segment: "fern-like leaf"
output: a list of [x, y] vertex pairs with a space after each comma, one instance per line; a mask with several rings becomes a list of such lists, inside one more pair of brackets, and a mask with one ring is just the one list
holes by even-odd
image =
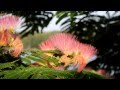
[[0, 75], [2, 79], [81, 79], [81, 78], [85, 79], [83, 78], [88, 79], [104, 79], [106, 78], [98, 74], [86, 71], [85, 70], [80, 73], [72, 71], [64, 70], [65, 71], [60, 70], [56, 70], [51, 68], [42, 67], [36, 66], [32, 66], [34, 67], [25, 67], [21, 69], [12, 70], [8, 71], [0, 72]]
[[25, 63], [29, 65], [33, 62], [31, 61], [35, 62], [39, 62], [47, 66], [47, 62], [52, 62], [56, 65], [59, 65], [59, 62], [57, 61], [59, 61], [56, 57], [52, 56], [48, 56], [43, 53], [49, 52], [50, 53], [54, 53], [58, 54], [60, 52], [54, 51], [41, 51], [37, 49], [33, 49], [31, 50], [27, 50], [24, 52], [26, 53], [21, 56], [21, 60], [25, 62]]
[[18, 60], [14, 60], [16, 61], [4, 63], [0, 63], [0, 70], [8, 68], [6, 69], [13, 69], [11, 68], [16, 66], [15, 62], [19, 61]]

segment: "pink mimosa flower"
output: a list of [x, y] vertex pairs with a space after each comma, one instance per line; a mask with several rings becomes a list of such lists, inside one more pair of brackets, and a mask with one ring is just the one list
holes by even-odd
[[23, 45], [22, 41], [21, 41], [19, 36], [15, 36], [15, 34], [14, 34], [17, 29], [21, 29], [20, 28], [23, 22], [22, 18], [16, 16], [11, 14], [6, 14], [8, 15], [1, 15], [0, 18], [0, 46], [6, 46], [5, 49], [6, 47], [9, 49], [7, 49], [12, 56], [17, 57], [19, 56], [23, 49]]
[[[42, 43], [41, 43], [40, 47], [42, 50], [51, 49], [56, 49], [62, 52], [64, 54], [60, 57], [60, 61], [63, 62], [64, 62], [65, 66], [67, 66], [71, 64], [72, 63], [74, 68], [74, 66], [76, 67], [77, 65], [77, 71], [80, 72], [83, 70], [88, 63], [96, 59], [97, 56], [96, 55], [97, 51], [96, 48], [91, 45], [82, 43], [78, 41], [74, 35], [66, 33], [59, 33], [57, 34], [56, 34], [52, 36], [46, 41]], [[68, 56], [71, 55], [70, 57]], [[72, 59], [71, 57], [72, 55]]]
[[74, 61], [75, 61], [74, 65], [78, 65], [78, 70], [76, 71], [81, 72], [83, 70], [88, 63], [96, 59], [97, 58], [96, 53], [97, 55], [97, 51], [96, 48], [91, 45], [82, 43], [79, 43], [79, 47], [78, 48], [79, 54], [74, 55]]
[[23, 22], [22, 18], [16, 16], [11, 14], [7, 14], [7, 15], [0, 16], [0, 31], [7, 30], [8, 30], [13, 33], [16, 31], [14, 30], [20, 29], [24, 21]]
[[39, 49], [44, 50], [55, 50], [55, 48], [52, 42], [48, 39], [48, 40], [45, 41], [39, 44]]
[[73, 44], [77, 41], [75, 39], [76, 37], [74, 35], [66, 33], [60, 33], [56, 34], [52, 36], [49, 38], [53, 44], [55, 48], [59, 50], [64, 54], [69, 55], [73, 53], [73, 48], [74, 48]]
[[[49, 39], [39, 44], [39, 49], [42, 50], [55, 50], [55, 48], [52, 42], [51, 43], [51, 39], [50, 41]], [[53, 56], [53, 54], [51, 53], [44, 53], [49, 56]]]
[[8, 30], [3, 30], [5, 31], [1, 31], [0, 34], [0, 46], [7, 46], [10, 40], [11, 36], [11, 35]]
[[10, 45], [11, 49], [10, 52], [11, 50], [10, 54], [15, 57], [18, 57], [22, 51], [23, 49], [23, 45], [22, 41], [21, 41], [19, 36], [13, 36], [14, 40], [12, 41], [11, 41]]
[[89, 44], [80, 43], [79, 46], [79, 50], [81, 54], [83, 57], [83, 59], [84, 57], [87, 63], [88, 63], [96, 59], [97, 55], [96, 57], [97, 51], [97, 49], [93, 46]]

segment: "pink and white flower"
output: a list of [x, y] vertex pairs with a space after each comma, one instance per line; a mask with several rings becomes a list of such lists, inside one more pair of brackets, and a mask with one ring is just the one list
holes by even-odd
[[58, 50], [62, 52], [63, 54], [63, 56], [61, 56], [60, 61], [64, 62], [66, 67], [68, 65], [71, 63], [71, 62], [68, 56], [71, 55], [73, 56], [73, 60], [72, 62], [73, 64], [72, 68], [74, 65], [75, 69], [77, 65], [78, 70], [76, 71], [81, 72], [83, 70], [88, 63], [96, 59], [97, 57], [97, 51], [95, 47], [91, 45], [82, 43], [78, 41], [74, 35], [66, 33], [59, 33], [57, 34], [56, 34], [52, 36], [47, 40], [46, 41], [41, 43], [39, 46], [42, 50]]
[[7, 15], [0, 16], [0, 31], [7, 30], [8, 30], [13, 33], [22, 27], [23, 22], [24, 24], [24, 19], [21, 17], [16, 16], [11, 14], [5, 14]]
[[56, 34], [50, 37], [49, 40], [51, 40], [52, 44], [53, 42], [54, 47], [60, 51], [64, 54], [68, 55], [72, 54], [74, 49], [72, 48], [74, 48], [73, 45], [76, 41], [75, 39], [76, 37], [74, 35], [66, 33], [59, 33], [57, 34]]
[[19, 56], [23, 49], [23, 44], [21, 40], [20, 41], [20, 37], [15, 35], [15, 31], [19, 28], [20, 28], [23, 22], [22, 18], [19, 17], [11, 14], [6, 14], [8, 15], [4, 15], [0, 16], [0, 47], [4, 46], [7, 47], [8, 52], [12, 55], [12, 56], [17, 57]]

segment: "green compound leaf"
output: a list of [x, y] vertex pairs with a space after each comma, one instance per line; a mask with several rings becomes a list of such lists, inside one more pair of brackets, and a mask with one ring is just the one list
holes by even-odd
[[60, 70], [56, 70], [51, 68], [44, 67], [35, 66], [31, 67], [27, 67], [20, 69], [12, 70], [8, 71], [0, 72], [0, 75], [2, 79], [106, 79], [105, 77], [98, 74], [97, 74], [87, 71], [84, 70], [80, 73], [72, 71], [64, 70], [65, 71]]

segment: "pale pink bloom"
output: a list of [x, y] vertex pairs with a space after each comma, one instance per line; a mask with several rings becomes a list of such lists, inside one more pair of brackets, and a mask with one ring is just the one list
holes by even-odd
[[97, 49], [93, 46], [89, 44], [80, 43], [79, 45], [79, 49], [80, 53], [83, 57], [83, 59], [84, 57], [87, 63], [88, 63], [96, 59], [97, 55], [96, 57], [97, 51]]
[[82, 43], [79, 43], [79, 44], [78, 48], [77, 46], [78, 50], [79, 53], [78, 54], [74, 56], [74, 66], [78, 65], [76, 66], [78, 67], [77, 71], [80, 72], [83, 70], [88, 63], [96, 59], [97, 58], [96, 53], [97, 55], [97, 51], [96, 48], [91, 45]]
[[10, 32], [14, 32], [18, 29], [20, 29], [24, 21], [23, 20], [23, 19], [17, 16], [11, 14], [7, 14], [7, 15], [0, 16], [0, 31], [7, 30], [12, 31]]
[[39, 44], [39, 49], [44, 50], [55, 50], [55, 48], [52, 42], [48, 39], [48, 40], [45, 41]]
[[[52, 42], [54, 44], [55, 48], [59, 50], [64, 54], [67, 56], [68, 55], [73, 55], [73, 63], [76, 68], [76, 64], [78, 67], [77, 71], [80, 72], [84, 69], [87, 64], [88, 63], [96, 59], [97, 56], [96, 55], [97, 51], [96, 48], [91, 45], [82, 43], [79, 42], [74, 35], [66, 33], [58, 33], [60, 34], [53, 35], [53, 36], [49, 38]], [[65, 65], [68, 65], [68, 63], [71, 63], [66, 60], [68, 59], [64, 59], [63, 62], [65, 62]]]
[[97, 55], [96, 57], [97, 52], [96, 48], [91, 45], [82, 43], [78, 41], [74, 35], [66, 33], [59, 33], [57, 34], [56, 34], [52, 36], [46, 41], [40, 44], [40, 48], [43, 50], [51, 50], [56, 49], [60, 51], [64, 54], [61, 59], [62, 62], [65, 62], [65, 66], [66, 65], [70, 64], [71, 60], [69, 63], [69, 60], [67, 56], [69, 55], [73, 55], [73, 64], [75, 65], [72, 65], [76, 67], [76, 64], [78, 69], [77, 71], [80, 72], [84, 69], [87, 64], [88, 63], [96, 59]]
[[74, 45], [73, 47], [74, 42], [76, 42], [75, 38], [76, 38], [74, 35], [66, 33], [59, 33], [57, 34], [56, 34], [50, 37], [49, 40], [51, 40], [51, 41], [56, 49], [60, 50], [63, 54], [67, 54], [68, 55], [73, 53], [73, 51]]

